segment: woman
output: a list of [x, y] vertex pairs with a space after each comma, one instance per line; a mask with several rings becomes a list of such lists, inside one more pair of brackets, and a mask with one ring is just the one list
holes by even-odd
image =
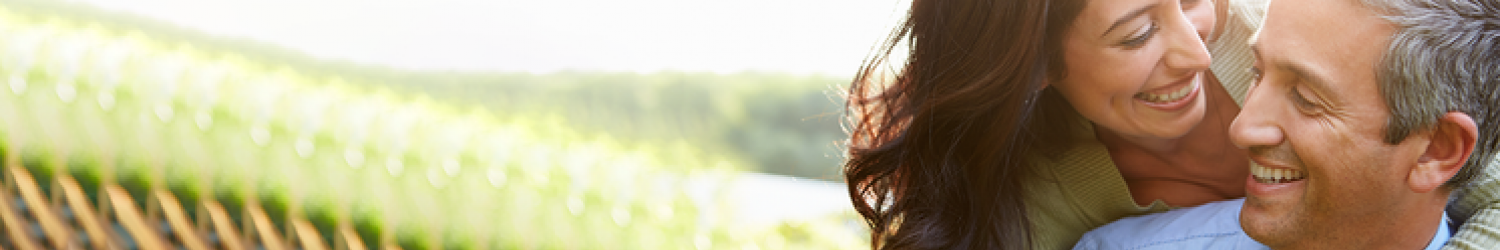
[[[1247, 155], [1228, 140], [1227, 129], [1239, 109], [1236, 102], [1250, 81], [1243, 71], [1251, 62], [1245, 42], [1261, 14], [1211, 0], [914, 0], [907, 21], [893, 34], [882, 54], [867, 62], [849, 90], [848, 104], [853, 122], [845, 173], [855, 206], [871, 226], [875, 249], [1068, 249], [1085, 231], [1125, 216], [1243, 196], [1248, 167]], [[888, 85], [877, 81], [892, 49], [903, 41], [910, 44], [910, 57]], [[1231, 55], [1214, 63], [1213, 69], [1227, 68], [1210, 73], [1208, 39], [1237, 39], [1214, 45], [1216, 52]]]

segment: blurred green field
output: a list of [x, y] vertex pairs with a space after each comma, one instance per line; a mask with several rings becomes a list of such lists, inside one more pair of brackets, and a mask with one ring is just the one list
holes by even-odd
[[421, 75], [394, 81], [390, 88], [421, 93], [443, 102], [480, 106], [493, 111], [497, 117], [547, 117], [580, 129], [607, 134], [624, 140], [655, 144], [685, 143], [714, 154], [744, 160], [755, 171], [836, 181], [841, 180], [838, 170], [842, 157], [837, 147], [844, 134], [839, 124], [842, 114], [837, 89], [845, 82], [834, 77], [758, 73], [720, 74], [702, 73], [657, 73], [651, 74], [563, 72], [550, 74], [472, 74]]
[[0, 137], [5, 143], [5, 157], [46, 180], [61, 175], [76, 176], [95, 197], [99, 187], [117, 184], [144, 198], [152, 190], [169, 190], [187, 204], [215, 199], [233, 209], [260, 203], [275, 218], [306, 217], [328, 236], [339, 225], [352, 225], [369, 245], [394, 244], [410, 249], [544, 248], [591, 249], [862, 248], [858, 225], [848, 213], [764, 225], [739, 219], [731, 193], [744, 172], [763, 172], [829, 180], [837, 178], [840, 105], [835, 94], [843, 80], [834, 77], [755, 73], [728, 74], [668, 73], [645, 74], [570, 72], [547, 74], [452, 72], [409, 72], [314, 59], [254, 43], [218, 39], [144, 20], [51, 1], [0, 1], [0, 80], [6, 88], [0, 96]]
[[483, 108], [501, 119], [526, 118], [556, 119], [580, 130], [607, 134], [620, 140], [657, 144], [683, 142], [719, 155], [743, 160], [755, 171], [841, 182], [838, 169], [843, 157], [837, 142], [845, 137], [840, 125], [842, 110], [841, 90], [849, 81], [849, 77], [765, 72], [746, 72], [726, 74], [685, 72], [632, 73], [567, 71], [543, 74], [492, 72], [439, 72], [402, 70], [381, 66], [315, 58], [300, 52], [255, 41], [210, 35], [163, 22], [102, 10], [86, 5], [44, 0], [7, 0], [9, 7], [25, 11], [40, 11], [67, 18], [96, 21], [107, 26], [124, 27], [208, 50], [231, 51], [248, 61], [275, 62], [288, 68], [340, 77], [347, 83], [384, 88], [413, 97], [460, 108]]

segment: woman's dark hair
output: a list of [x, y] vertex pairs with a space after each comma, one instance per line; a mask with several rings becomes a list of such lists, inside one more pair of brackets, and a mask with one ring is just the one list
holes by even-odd
[[[1084, 0], [913, 0], [908, 16], [873, 57], [865, 61], [847, 93], [850, 142], [844, 172], [854, 206], [872, 228], [872, 246], [877, 249], [1030, 249], [1031, 229], [1024, 206], [1024, 178], [1035, 177], [1029, 169], [1036, 156], [1055, 156], [1068, 146], [1076, 112], [1052, 88], [1046, 88], [1048, 80], [1063, 77], [1062, 40], [1073, 20], [1083, 8]], [[910, 52], [907, 60], [891, 79], [882, 71], [893, 50], [904, 41]]]

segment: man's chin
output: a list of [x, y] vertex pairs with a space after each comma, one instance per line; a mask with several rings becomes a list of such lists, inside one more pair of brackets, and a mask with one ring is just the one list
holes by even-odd
[[1247, 199], [1247, 203], [1240, 213], [1240, 224], [1244, 232], [1253, 239], [1263, 244], [1272, 238], [1268, 232], [1273, 232], [1276, 230], [1269, 225], [1267, 225], [1264, 211], [1258, 211], [1252, 208]]
[[1246, 178], [1246, 186], [1247, 196], [1240, 214], [1240, 224], [1246, 234], [1260, 243], [1270, 246], [1281, 245], [1275, 243], [1286, 243], [1299, 236], [1296, 232], [1300, 231], [1296, 223], [1296, 210], [1307, 187], [1307, 179], [1299, 178], [1294, 180], [1266, 181], [1257, 180], [1256, 176], [1252, 175]]
[[1289, 246], [1299, 234], [1299, 230], [1292, 215], [1287, 208], [1284, 203], [1278, 204], [1253, 197], [1247, 197], [1240, 214], [1240, 224], [1244, 232], [1253, 239], [1262, 244], [1278, 249], [1283, 249], [1276, 246]]

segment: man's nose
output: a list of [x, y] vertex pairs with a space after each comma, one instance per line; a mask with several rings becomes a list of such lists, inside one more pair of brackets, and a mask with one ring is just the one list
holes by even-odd
[[1281, 144], [1285, 138], [1281, 126], [1277, 122], [1279, 113], [1276, 105], [1277, 99], [1266, 90], [1257, 88], [1265, 88], [1270, 87], [1263, 84], [1258, 84], [1253, 87], [1246, 99], [1242, 109], [1231, 125], [1229, 132], [1232, 142], [1240, 148], [1248, 148], [1258, 146], [1272, 146]]

